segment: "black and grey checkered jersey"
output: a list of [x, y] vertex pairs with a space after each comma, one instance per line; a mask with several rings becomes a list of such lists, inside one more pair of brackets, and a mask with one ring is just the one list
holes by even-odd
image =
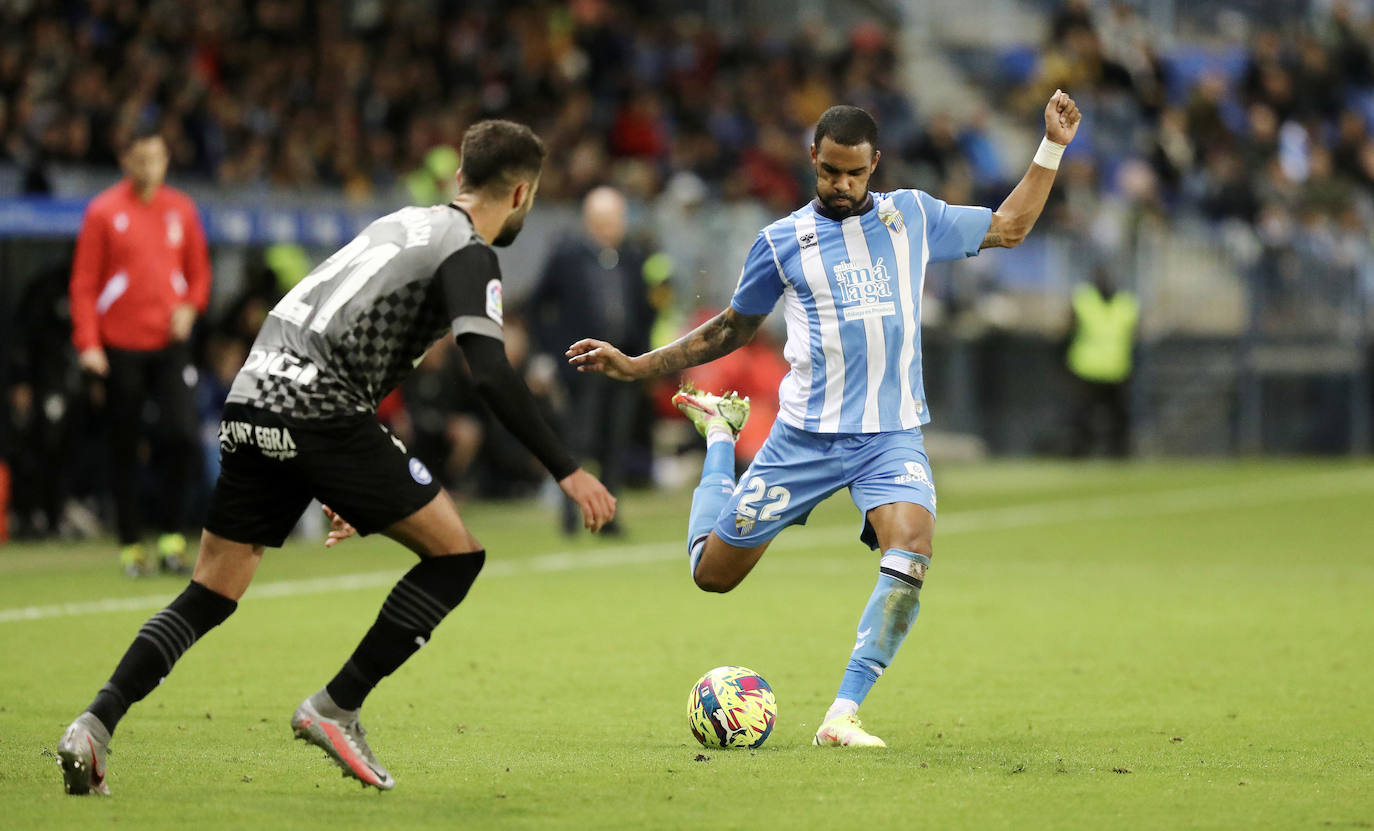
[[456, 334], [471, 332], [501, 339], [501, 291], [499, 267], [492, 249], [477, 235], [467, 214], [452, 205], [429, 208], [408, 207], [374, 221], [352, 241], [314, 269], [272, 309], [231, 389], [228, 400], [303, 419], [324, 419], [350, 413], [374, 413], [381, 399], [407, 376], [432, 343], [450, 329]]

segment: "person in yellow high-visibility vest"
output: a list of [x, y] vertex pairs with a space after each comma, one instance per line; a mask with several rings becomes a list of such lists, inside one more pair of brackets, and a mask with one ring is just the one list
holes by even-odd
[[1108, 273], [1100, 268], [1091, 283], [1081, 283], [1075, 288], [1072, 298], [1074, 330], [1067, 354], [1067, 366], [1079, 382], [1079, 393], [1073, 420], [1074, 431], [1071, 448], [1072, 455], [1087, 455], [1095, 448], [1100, 433], [1110, 456], [1126, 456], [1129, 448], [1128, 382], [1132, 371], [1133, 344], [1139, 316], [1139, 304], [1133, 292], [1116, 289]]

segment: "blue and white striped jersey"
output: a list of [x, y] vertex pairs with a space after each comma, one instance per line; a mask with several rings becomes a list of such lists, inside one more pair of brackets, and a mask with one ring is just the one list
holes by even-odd
[[929, 421], [923, 386], [920, 333], [920, 304], [927, 263], [976, 255], [991, 222], [991, 210], [981, 207], [951, 206], [917, 189], [872, 194], [872, 208], [837, 222], [818, 212], [815, 201], [761, 230], [747, 258], [730, 306], [744, 315], [768, 314], [782, 297], [788, 338], [783, 352], [792, 368], [780, 385], [780, 419], [796, 428], [817, 433], [874, 433], [914, 428]]

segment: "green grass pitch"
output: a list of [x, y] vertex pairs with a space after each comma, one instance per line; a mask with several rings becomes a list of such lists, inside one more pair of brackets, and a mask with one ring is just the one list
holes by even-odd
[[[682, 545], [689, 494], [634, 494], [621, 503], [631, 539], [562, 541], [542, 506], [470, 505], [462, 512], [490, 552], [487, 572], [426, 648], [374, 693], [363, 713], [374, 747], [399, 784], [384, 794], [345, 781], [319, 751], [289, 739], [292, 708], [330, 676], [354, 645], [411, 556], [384, 539], [353, 540], [333, 551], [302, 542], [269, 554], [237, 614], [191, 651], [159, 690], [132, 711], [116, 735], [109, 764], [112, 799], [65, 797], [51, 751], [65, 724], [89, 701], [142, 621], [181, 588], [176, 579], [122, 580], [110, 544], [0, 548], [0, 826], [7, 828], [859, 828], [1366, 828], [1374, 826], [1374, 465], [1286, 461], [1230, 464], [1079, 465], [1020, 463], [941, 467], [936, 555], [913, 636], [864, 706], [865, 723], [890, 746], [868, 751], [812, 748], [810, 738], [838, 683], [877, 564], [855, 540], [858, 515], [842, 493], [816, 511], [809, 526], [786, 531], [744, 585], [729, 595], [706, 595], [689, 584]], [[749, 665], [772, 683], [780, 709], [775, 732], [758, 751], [702, 750], [688, 732], [685, 708], [691, 682], [719, 664]]]

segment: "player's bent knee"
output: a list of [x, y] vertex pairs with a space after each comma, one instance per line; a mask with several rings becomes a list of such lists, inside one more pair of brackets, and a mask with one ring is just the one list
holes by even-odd
[[899, 506], [908, 510], [887, 510], [871, 515], [880, 549], [896, 548], [933, 558], [933, 544], [934, 520], [927, 510], [918, 506]]
[[924, 517], [904, 523], [895, 529], [892, 535], [892, 547], [899, 547], [912, 552], [930, 556], [933, 543], [933, 522]]
[[753, 549], [740, 548], [727, 544], [713, 534], [708, 540], [693, 573], [693, 580], [704, 592], [727, 593], [740, 584], [757, 562], [766, 548], [767, 542]]
[[712, 557], [707, 554], [697, 563], [692, 575], [695, 584], [703, 591], [715, 593], [724, 593], [729, 591], [739, 584], [743, 576], [735, 574], [719, 556]]
[[207, 531], [202, 536], [200, 551], [193, 571], [192, 580], [223, 596], [236, 601], [242, 597], [251, 582], [264, 551], [264, 546], [234, 542]]
[[696, 585], [704, 591], [714, 593], [724, 593], [728, 592], [738, 585], [742, 580], [743, 575], [734, 575], [723, 573], [719, 568], [712, 568], [704, 563], [700, 563], [694, 573], [693, 578]]
[[482, 549], [480, 542], [468, 531], [452, 502], [446, 494], [440, 492], [425, 506], [406, 518], [385, 529], [383, 533], [390, 538], [404, 545], [424, 559], [454, 554], [472, 553]]
[[471, 550], [454, 551], [425, 558], [430, 560], [443, 561], [445, 565], [450, 565], [462, 563], [464, 568], [471, 570], [474, 576], [480, 572], [484, 566], [486, 559], [486, 550], [479, 547]]

